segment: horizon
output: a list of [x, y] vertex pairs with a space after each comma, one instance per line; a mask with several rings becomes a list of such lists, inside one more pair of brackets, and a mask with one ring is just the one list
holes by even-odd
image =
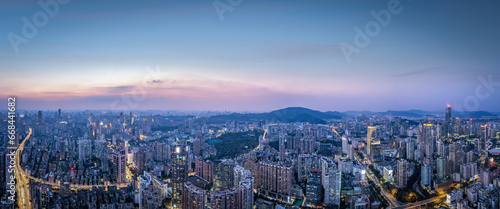
[[[340, 112], [338, 113], [356, 112], [384, 113], [393, 111], [394, 112], [405, 112], [420, 111], [430, 113], [438, 113], [442, 112], [444, 115], [445, 111], [443, 110], [422, 110], [418, 109], [396, 110], [373, 111], [367, 110], [348, 110], [344, 111], [330, 110], [320, 110], [307, 107], [295, 106], [290, 106], [281, 108], [263, 111], [256, 111], [246, 110], [240, 111], [218, 110], [185, 110], [163, 109], [142, 109], [144, 110], [136, 109], [82, 109], [64, 109], [59, 108], [55, 109], [18, 109], [18, 111], [36, 112], [39, 111], [49, 111], [49, 112], [53, 111], [57, 112], [59, 109], [63, 112], [78, 112], [93, 111], [114, 112], [112, 113], [121, 112], [125, 113], [130, 112], [147, 112], [151, 111], [170, 112], [188, 113], [193, 112], [198, 113], [203, 112], [236, 113], [246, 114], [249, 113], [267, 113], [280, 110], [291, 108], [300, 108], [307, 109], [315, 111], [324, 112]], [[500, 113], [500, 112], [480, 110], [470, 111], [457, 111], [452, 108], [452, 112], [466, 113], [483, 112], [491, 113], [496, 114]], [[8, 111], [7, 109], [0, 111]]]

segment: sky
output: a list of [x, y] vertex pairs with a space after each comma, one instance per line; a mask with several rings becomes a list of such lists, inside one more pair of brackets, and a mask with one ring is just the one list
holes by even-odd
[[182, 1], [178, 0], [110, 1], [56, 0], [26, 1], [2, 0], [0, 6], [0, 92], [2, 98], [16, 95], [18, 109], [37, 110], [71, 109], [136, 110], [182, 110], [267, 111], [294, 106], [300, 106], [323, 111], [377, 111], [418, 109], [434, 111], [443, 110], [448, 103], [458, 110], [473, 111], [480, 110], [500, 112], [500, 31], [498, 1], [370, 0], [359, 1], [347, 0], [202, 0]]

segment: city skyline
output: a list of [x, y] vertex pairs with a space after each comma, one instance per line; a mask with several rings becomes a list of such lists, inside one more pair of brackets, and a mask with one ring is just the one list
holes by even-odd
[[[417, 109], [436, 111], [446, 104], [463, 105], [468, 98], [476, 95], [477, 85], [483, 85], [485, 80], [492, 84], [480, 90], [481, 94], [488, 94], [487, 99], [480, 99], [477, 106], [470, 110], [499, 111], [500, 100], [497, 56], [500, 46], [496, 38], [500, 33], [500, 26], [488, 23], [498, 17], [493, 1], [479, 2], [458, 1], [453, 4], [427, 1], [397, 1], [396, 10], [389, 19], [379, 21], [380, 30], [371, 37], [365, 47], [358, 47], [354, 41], [359, 27], [365, 34], [366, 25], [378, 20], [372, 13], [381, 14], [389, 8], [391, 1], [368, 2], [294, 1], [286, 2], [242, 1], [220, 16], [211, 1], [180, 2], [172, 1], [134, 3], [113, 1], [99, 2], [99, 8], [88, 2], [70, 1], [66, 4], [59, 4], [58, 9], [33, 37], [24, 37], [22, 30], [24, 26], [23, 16], [32, 22], [32, 17], [44, 9], [36, 2], [8, 1], [1, 3], [3, 24], [0, 31], [6, 37], [0, 42], [1, 76], [0, 92], [3, 97], [19, 96], [19, 108], [32, 110], [43, 109], [191, 110], [268, 111], [293, 106], [300, 106], [323, 111], [376, 111]], [[341, 44], [348, 44], [357, 48], [359, 52], [346, 56]], [[115, 103], [128, 95], [138, 98], [133, 105]], [[13, 44], [9, 34], [15, 34], [26, 38], [27, 43]]]

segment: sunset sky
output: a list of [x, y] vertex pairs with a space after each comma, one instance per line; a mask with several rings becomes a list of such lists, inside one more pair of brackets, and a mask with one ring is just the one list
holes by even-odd
[[[220, 18], [212, 1], [147, 0], [143, 1], [94, 1], [72, 0], [63, 6], [31, 37], [15, 51], [8, 34], [23, 36], [23, 16], [33, 22], [33, 16], [44, 11], [37, 1], [1, 0], [0, 5], [0, 35], [0, 96], [18, 96], [18, 108], [32, 110], [75, 109], [201, 110], [266, 111], [292, 106], [301, 106], [324, 111], [370, 110], [375, 111], [420, 109], [425, 110], [444, 110], [445, 104], [460, 105], [469, 97], [475, 97], [478, 85], [483, 85], [479, 76], [500, 83], [500, 14], [498, 1], [422, 1], [400, 0], [400, 14], [393, 14], [387, 26], [382, 28], [358, 54], [353, 54], [349, 63], [341, 49], [341, 43], [354, 44], [355, 26], [364, 30], [367, 23], [376, 20], [370, 13], [388, 9], [388, 1], [316, 0], [243, 0]], [[500, 85], [480, 90], [489, 96], [480, 99], [476, 110], [500, 112]]]

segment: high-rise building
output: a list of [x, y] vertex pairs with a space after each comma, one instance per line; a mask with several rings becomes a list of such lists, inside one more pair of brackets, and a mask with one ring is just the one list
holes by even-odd
[[203, 189], [195, 186], [191, 183], [190, 182], [186, 182], [185, 184], [184, 182], [184, 188], [182, 198], [182, 209], [197, 209], [204, 208], [206, 207], [207, 197], [206, 191]]
[[234, 185], [234, 168], [235, 164], [234, 161], [230, 160], [223, 160], [215, 163], [214, 170], [214, 178], [213, 189], [216, 190], [226, 190], [232, 188]]
[[298, 175], [298, 181], [300, 182], [304, 182], [306, 179], [308, 175], [308, 170], [313, 169], [319, 169], [320, 167], [318, 158], [316, 155], [308, 154], [302, 154], [298, 156], [298, 169], [297, 167]]
[[376, 127], [370, 126], [368, 126], [367, 133], [367, 152], [368, 156], [371, 156], [371, 145], [374, 140], [375, 140], [376, 136]]
[[39, 201], [40, 201], [39, 206], [40, 209], [47, 209], [51, 208], [50, 201], [50, 189], [48, 185], [42, 185], [40, 188], [40, 193], [39, 191], [40, 196]]
[[436, 149], [437, 155], [441, 157], [445, 156], [445, 145], [443, 141], [437, 141], [436, 144]]
[[306, 192], [306, 205], [310, 207], [314, 207], [321, 206], [321, 170], [310, 169], [308, 173], [307, 179]]
[[193, 153], [195, 156], [199, 156], [200, 155], [201, 145], [201, 140], [199, 139], [194, 139], [193, 142]]
[[445, 120], [443, 126], [443, 136], [447, 138], [452, 136], [452, 121], [451, 114], [452, 110], [450, 105], [447, 105], [445, 112]]
[[188, 147], [184, 145], [176, 145], [172, 154], [172, 176], [171, 180], [172, 186], [172, 200], [173, 208], [177, 209], [178, 208], [182, 208], [182, 196], [184, 187], [184, 183], [186, 182], [188, 175]]
[[342, 136], [342, 151], [344, 154], [348, 154], [349, 152], [349, 143], [348, 138], [344, 136], [343, 138]]
[[488, 128], [487, 124], [482, 124], [480, 128], [481, 128], [480, 133], [479, 143], [478, 150], [480, 152], [487, 152], [488, 150], [488, 138], [489, 140], [488, 133]]
[[216, 191], [211, 192], [211, 200], [210, 205], [211, 203], [211, 208], [218, 209], [237, 209], [238, 203], [238, 189], [237, 191], [235, 187], [229, 189]]
[[407, 147], [406, 155], [407, 153], [406, 159], [409, 160], [414, 160], [415, 152], [415, 141], [413, 139], [409, 138], [407, 140], [407, 145], [406, 149]]
[[280, 136], [279, 141], [279, 147], [280, 157], [280, 161], [284, 161], [285, 159], [285, 152], [286, 140], [286, 136]]
[[425, 147], [425, 155], [428, 157], [432, 158], [432, 155], [434, 152], [436, 140], [437, 139], [436, 128], [434, 124], [428, 123], [424, 123], [426, 124], [423, 124], [422, 134]]
[[135, 167], [137, 175], [138, 174], [142, 175], [145, 170], [146, 166], [146, 150], [142, 149], [140, 149], [136, 151], [138, 152], [134, 152], [133, 160]]
[[270, 162], [259, 162], [258, 167], [258, 175], [256, 179], [258, 180], [257, 189], [258, 193], [263, 195], [274, 194], [279, 194], [275, 198], [280, 201], [287, 202], [291, 202], [292, 189], [291, 191], [292, 186], [293, 170], [291, 166], [287, 166]]
[[407, 185], [407, 179], [408, 181], [407, 173], [407, 161], [403, 159], [399, 159], [397, 165], [397, 186], [401, 188], [405, 188]]
[[43, 122], [43, 120], [42, 111], [38, 111], [38, 122], [39, 124]]
[[445, 178], [446, 174], [446, 159], [443, 157], [438, 157], [436, 161], [436, 166], [437, 178], [441, 180], [443, 180]]
[[79, 160], [85, 160], [90, 158], [92, 153], [92, 141], [87, 139], [83, 139], [78, 141]]
[[460, 169], [461, 179], [463, 180], [467, 180], [472, 177], [471, 172], [471, 165], [469, 164], [462, 164], [460, 165]]
[[155, 154], [154, 159], [157, 161], [161, 162], [165, 160], [167, 160], [167, 154], [169, 154], [169, 151], [166, 149], [170, 149], [169, 148], [165, 143], [161, 142], [157, 142], [155, 146]]
[[238, 209], [253, 209], [254, 205], [254, 191], [253, 193], [254, 185], [254, 178], [250, 176], [245, 176], [244, 179], [239, 182], [238, 191]]
[[340, 205], [341, 178], [341, 174], [340, 170], [336, 168], [335, 162], [331, 158], [323, 157], [321, 159], [321, 183], [324, 189], [324, 203], [332, 205]]
[[456, 117], [452, 119], [452, 132], [451, 130], [453, 136], [459, 135], [461, 134], [460, 129], [460, 118], [458, 117]]
[[196, 157], [195, 164], [195, 174], [200, 177], [209, 182], [213, 182], [213, 178], [214, 166], [213, 162], [209, 160], [205, 161], [201, 159], [197, 158]]
[[125, 181], [126, 179], [126, 157], [125, 150], [122, 146], [118, 147], [116, 152], [112, 154], [113, 172], [113, 177], [115, 181], [116, 182], [121, 183]]
[[430, 165], [426, 162], [425, 161], [421, 168], [421, 182], [422, 186], [428, 187], [426, 186], [431, 186], [432, 180], [432, 170]]
[[482, 183], [483, 187], [485, 187], [489, 185], [492, 181], [492, 172], [487, 168], [482, 168], [480, 174], [480, 182]]
[[310, 136], [306, 136], [308, 137], [301, 138], [300, 141], [300, 149], [301, 153], [306, 153], [310, 154], [315, 153], [315, 149], [316, 143], [314, 137]]

